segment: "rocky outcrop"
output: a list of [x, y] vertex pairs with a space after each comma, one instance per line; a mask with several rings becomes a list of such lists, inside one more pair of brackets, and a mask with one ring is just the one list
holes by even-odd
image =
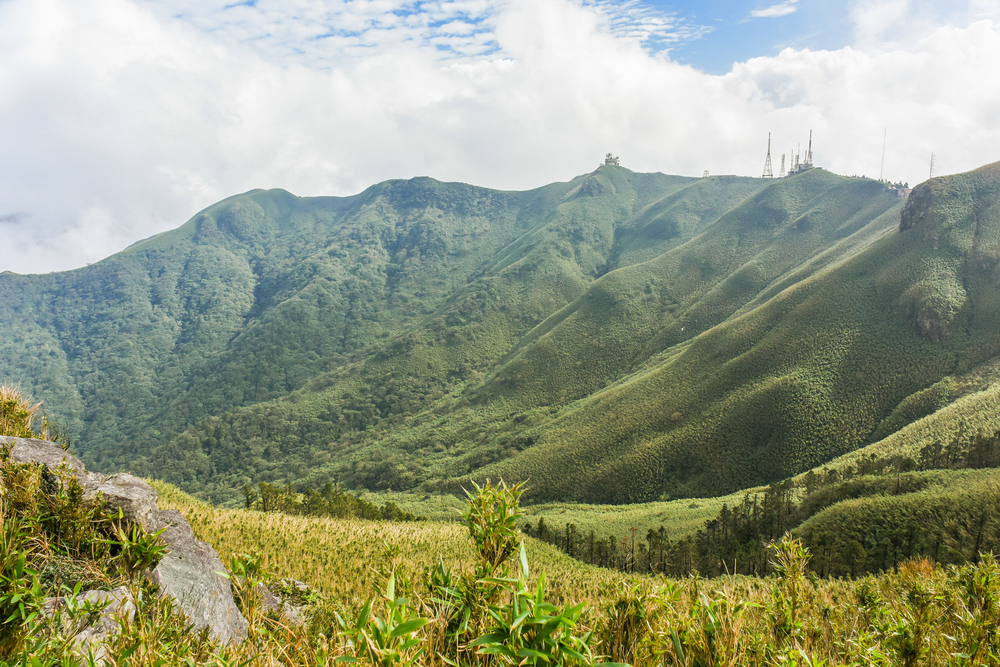
[[160, 587], [161, 592], [174, 598], [189, 621], [200, 627], [209, 627], [211, 638], [224, 643], [243, 640], [247, 635], [248, 623], [235, 604], [228, 579], [224, 577], [225, 567], [213, 548], [205, 542], [198, 540], [186, 519], [177, 510], [159, 510], [148, 530], [166, 528], [161, 536], [170, 549], [150, 575], [150, 579]]
[[19, 463], [39, 463], [44, 465], [51, 471], [63, 470], [68, 475], [76, 479], [80, 485], [86, 492], [96, 488], [104, 480], [102, 476], [88, 473], [82, 462], [76, 457], [70, 454], [54, 443], [39, 439], [17, 438], [6, 436], [0, 436], [0, 445], [9, 446], [11, 459]]
[[146, 482], [128, 473], [120, 473], [108, 477], [86, 494], [91, 497], [101, 496], [107, 510], [112, 516], [120, 512], [127, 521], [141, 526], [148, 532], [154, 532], [163, 526], [159, 525], [158, 518], [160, 511], [157, 506], [158, 494]]
[[222, 643], [237, 642], [247, 637], [248, 623], [235, 604], [222, 561], [210, 545], [197, 539], [185, 517], [175, 510], [160, 510], [157, 505], [157, 492], [142, 480], [126, 473], [107, 476], [89, 473], [80, 461], [54, 443], [41, 440], [5, 437], [0, 437], [0, 445], [9, 446], [11, 458], [17, 462], [43, 464], [52, 475], [74, 477], [84, 490], [84, 499], [94, 501], [102, 499], [107, 510], [116, 515], [120, 512], [127, 521], [140, 525], [148, 534], [163, 529], [161, 536], [168, 549], [158, 565], [145, 576], [160, 587], [161, 594], [171, 597], [189, 621], [199, 628], [207, 628], [212, 639]]
[[[262, 582], [257, 585], [257, 593], [261, 599], [263, 613], [271, 614], [290, 625], [302, 625], [306, 620], [304, 609], [305, 605], [295, 603], [301, 598], [313, 592], [306, 584], [290, 579], [280, 579], [270, 588]], [[296, 595], [288, 596], [283, 593], [288, 590], [294, 591]], [[276, 586], [280, 592], [273, 590]]]

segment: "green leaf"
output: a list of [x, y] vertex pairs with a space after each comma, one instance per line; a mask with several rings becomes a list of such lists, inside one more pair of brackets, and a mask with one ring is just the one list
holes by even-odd
[[550, 656], [540, 651], [526, 647], [519, 648], [516, 653], [517, 657], [525, 658], [530, 657], [541, 659], [547, 662], [551, 662]]
[[505, 633], [493, 633], [491, 634], [483, 635], [469, 643], [468, 646], [470, 647], [488, 644], [501, 644], [506, 641], [509, 635]]
[[674, 646], [675, 652], [678, 657], [682, 662], [685, 661], [685, 653], [683, 649], [682, 644], [678, 635], [675, 630], [671, 630], [671, 634], [672, 642]]
[[513, 630], [520, 626], [523, 621], [531, 614], [531, 610], [526, 610], [519, 615], [514, 621], [511, 625], [511, 630]]
[[141, 640], [135, 642], [132, 646], [126, 649], [123, 653], [119, 655], [119, 660], [124, 661], [129, 657], [136, 651], [140, 644]]
[[390, 638], [395, 638], [412, 633], [429, 623], [429, 619], [417, 618], [402, 623], [394, 628], [390, 634]]

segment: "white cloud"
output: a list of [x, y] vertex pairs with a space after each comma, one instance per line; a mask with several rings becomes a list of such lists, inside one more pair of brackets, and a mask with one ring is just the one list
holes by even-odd
[[[650, 52], [643, 28], [630, 33], [609, 7], [561, 0], [509, 0], [500, 6], [480, 1], [425, 3], [434, 20], [404, 11], [409, 6], [395, 0], [335, 2], [296, 0], [295, 11], [309, 20], [292, 24], [263, 0], [251, 9], [264, 14], [210, 25], [195, 0], [177, 0], [169, 13], [164, 0], [5, 0], [0, 6], [0, 171], [0, 247], [0, 268], [30, 273], [79, 266], [181, 223], [196, 211], [226, 196], [256, 187], [283, 187], [301, 195], [350, 194], [383, 179], [424, 175], [503, 188], [529, 188], [587, 172], [611, 149], [633, 170], [699, 175], [703, 171], [759, 175], [768, 131], [773, 132], [775, 157], [814, 133], [817, 163], [842, 173], [877, 175], [883, 127], [889, 126], [885, 176], [915, 182], [925, 177], [931, 150], [938, 155], [938, 173], [963, 170], [1000, 158], [1000, 91], [988, 84], [1000, 59], [1000, 31], [989, 21], [925, 31], [916, 39], [887, 47], [812, 51], [787, 49], [777, 56], [740, 63], [726, 76], [711, 76]], [[297, 55], [290, 50], [291, 36], [268, 42], [265, 35], [314, 33], [329, 22], [323, 10], [338, 11], [339, 45]], [[666, 17], [662, 35], [685, 26]]]
[[797, 4], [798, 0], [789, 0], [758, 10], [753, 10], [750, 15], [752, 18], [765, 18], [786, 16], [797, 11]]
[[945, 3], [934, 0], [851, 0], [849, 14], [854, 26], [854, 45], [867, 51], [886, 51], [908, 46], [914, 42], [933, 33], [944, 25], [963, 27], [985, 19], [1000, 20], [1000, 0], [955, 0]]

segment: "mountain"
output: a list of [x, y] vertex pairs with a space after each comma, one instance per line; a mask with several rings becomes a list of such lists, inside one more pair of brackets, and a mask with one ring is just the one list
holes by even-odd
[[607, 166], [569, 181], [525, 192], [502, 192], [425, 178], [381, 183], [352, 198], [299, 198], [283, 191], [254, 191], [219, 202], [183, 225], [81, 270], [43, 275], [0, 274], [0, 377], [21, 381], [73, 435], [82, 458], [96, 470], [127, 467], [217, 500], [231, 500], [245, 482], [340, 483], [372, 489], [453, 491], [474, 478], [530, 479], [532, 499], [623, 503], [725, 493], [787, 477], [873, 443], [989, 384], [987, 371], [1000, 352], [997, 267], [1000, 256], [1000, 164], [965, 174], [930, 180], [905, 200], [880, 183], [815, 169], [784, 179], [672, 177]]

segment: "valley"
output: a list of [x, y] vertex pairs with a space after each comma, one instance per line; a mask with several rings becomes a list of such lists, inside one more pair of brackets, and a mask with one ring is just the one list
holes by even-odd
[[1000, 261], [1000, 169], [997, 165], [924, 183], [907, 200], [882, 183], [811, 169], [783, 179], [673, 177], [605, 165], [589, 174], [526, 192], [503, 192], [425, 179], [386, 182], [348, 198], [299, 198], [282, 191], [254, 191], [219, 202], [181, 226], [81, 270], [43, 275], [0, 274], [0, 373], [40, 400], [89, 466], [161, 479], [215, 504], [241, 505], [246, 486], [317, 488], [332, 483], [423, 516], [448, 517], [470, 484], [490, 478], [525, 482], [528, 513], [562, 525], [566, 510], [585, 528], [620, 535], [665, 525], [678, 537], [692, 536], [727, 503], [811, 470], [842, 469], [867, 456], [917, 461], [928, 444], [1000, 431], [995, 401], [1000, 303], [995, 272]]

